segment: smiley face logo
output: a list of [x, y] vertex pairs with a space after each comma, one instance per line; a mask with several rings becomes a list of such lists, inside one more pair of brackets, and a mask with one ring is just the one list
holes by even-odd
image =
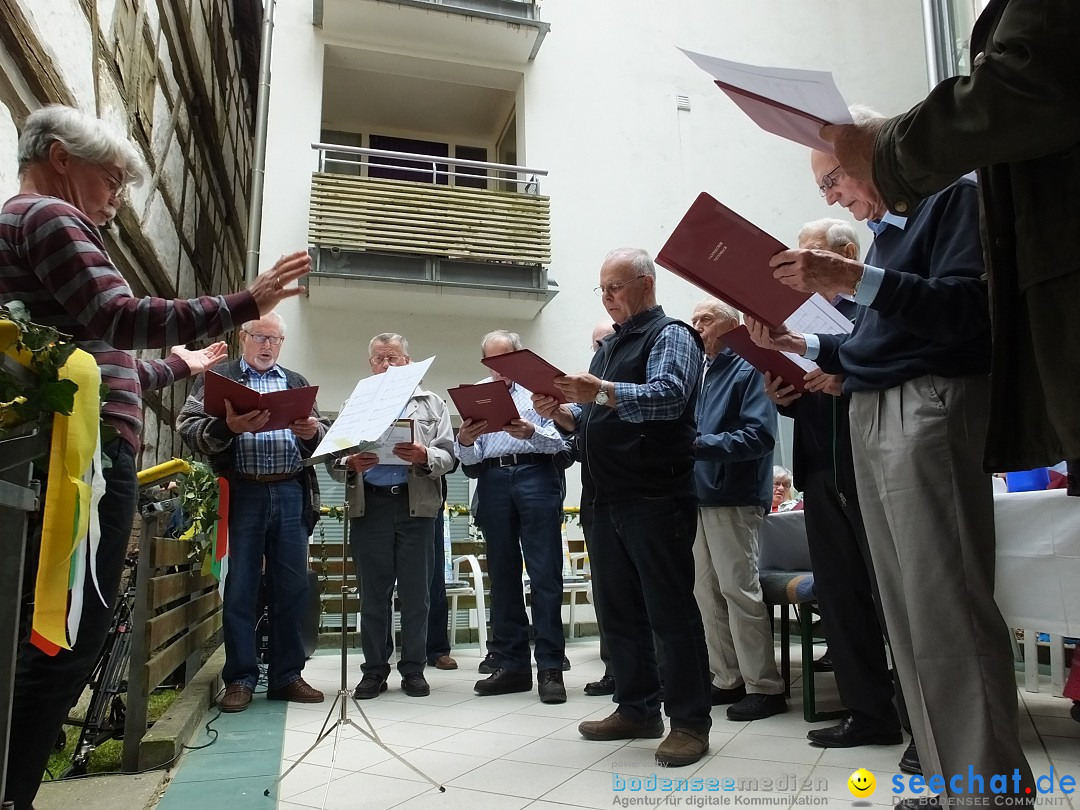
[[860, 768], [852, 773], [848, 780], [848, 787], [851, 794], [857, 798], [866, 798], [870, 796], [875, 792], [876, 786], [876, 781], [874, 775], [864, 768]]

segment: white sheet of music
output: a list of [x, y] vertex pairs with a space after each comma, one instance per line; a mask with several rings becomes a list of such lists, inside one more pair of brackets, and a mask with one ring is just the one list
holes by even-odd
[[825, 334], [846, 334], [851, 332], [853, 327], [852, 322], [830, 303], [819, 294], [815, 293], [802, 305], [785, 320], [785, 325], [793, 331], [802, 333]]
[[434, 356], [423, 361], [401, 366], [390, 366], [385, 373], [369, 377], [359, 381], [343, 407], [339, 415], [307, 463], [313, 463], [329, 457], [338, 457], [346, 453], [372, 450], [384, 442], [403, 411], [409, 399], [435, 359]]

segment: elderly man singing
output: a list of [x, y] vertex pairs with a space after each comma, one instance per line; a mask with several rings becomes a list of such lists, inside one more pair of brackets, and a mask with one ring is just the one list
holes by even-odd
[[889, 213], [882, 197], [871, 184], [850, 178], [832, 155], [814, 151], [810, 160], [816, 183], [830, 205], [841, 205], [875, 232], [865, 263], [815, 248], [781, 251], [772, 260], [776, 278], [788, 286], [830, 298], [847, 292], [862, 306], [851, 335], [801, 335], [748, 322], [758, 343], [814, 359], [826, 373], [844, 374], [843, 391], [851, 393], [849, 418], [859, 501], [879, 586], [893, 654], [908, 705], [913, 734], [926, 775], [943, 777], [945, 795], [954, 795], [953, 776], [975, 774], [988, 784], [994, 775], [1005, 775], [1010, 793], [1033, 787], [1032, 776], [1019, 742], [1017, 698], [1008, 630], [993, 598], [995, 550], [992, 489], [989, 476], [982, 472], [981, 454], [986, 432], [990, 338], [986, 282], [979, 240], [977, 195], [974, 183], [962, 179], [913, 206], [904, 218]]

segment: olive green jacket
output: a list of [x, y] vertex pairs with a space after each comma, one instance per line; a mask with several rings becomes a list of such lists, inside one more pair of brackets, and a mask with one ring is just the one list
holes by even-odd
[[902, 214], [918, 200], [941, 189], [968, 171], [979, 170], [983, 239], [989, 280], [994, 341], [990, 422], [985, 461], [988, 470], [1020, 470], [1080, 456], [1080, 303], [1069, 291], [1080, 291], [1080, 76], [1074, 51], [1080, 26], [1080, 3], [1073, 0], [992, 0], [975, 25], [971, 41], [971, 75], [942, 81], [919, 106], [887, 122], [875, 140], [874, 179], [892, 211]]

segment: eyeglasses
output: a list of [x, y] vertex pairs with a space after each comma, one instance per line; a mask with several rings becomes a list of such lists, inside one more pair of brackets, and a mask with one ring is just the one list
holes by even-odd
[[264, 344], [268, 343], [273, 346], [283, 343], [284, 337], [282, 336], [271, 336], [247, 332], [244, 333], [247, 334], [252, 341], [258, 344]]
[[613, 295], [620, 290], [630, 284], [639, 279], [646, 277], [643, 273], [632, 279], [618, 284], [606, 285], [601, 285], [594, 288], [594, 293], [598, 296], [602, 297], [609, 294]]
[[103, 164], [95, 164], [104, 172], [107, 177], [106, 184], [111, 194], [116, 195], [124, 188], [124, 181], [122, 176], [119, 177]]
[[408, 360], [408, 356], [396, 355], [378, 355], [370, 358], [370, 364], [373, 366], [379, 366], [386, 364], [394, 366], [403, 365]]
[[841, 166], [837, 165], [835, 168], [822, 177], [821, 183], [818, 186], [819, 192], [822, 197], [826, 196], [827, 191], [837, 184], [839, 177], [833, 177], [838, 172], [840, 172], [842, 176]]

